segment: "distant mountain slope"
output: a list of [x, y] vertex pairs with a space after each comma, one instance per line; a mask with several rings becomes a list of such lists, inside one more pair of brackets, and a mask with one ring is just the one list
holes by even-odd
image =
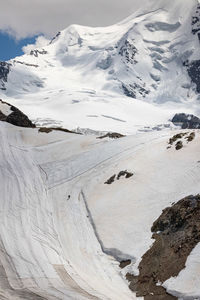
[[[106, 101], [108, 110], [112, 109], [112, 100], [131, 98], [143, 100], [149, 103], [161, 104], [171, 110], [184, 107], [199, 115], [198, 104], [200, 89], [200, 9], [200, 3], [196, 0], [185, 1], [179, 0], [162, 1], [150, 1], [146, 8], [143, 8], [122, 22], [115, 25], [103, 28], [95, 28], [73, 25], [58, 33], [46, 47], [33, 50], [28, 54], [0, 64], [0, 80], [1, 92], [5, 97], [21, 99], [23, 101], [18, 101], [18, 106], [23, 109], [34, 117], [34, 110], [40, 116], [42, 108], [49, 112], [49, 117], [53, 119], [53, 107], [56, 102], [57, 114], [56, 118], [63, 122], [69, 117], [69, 110], [75, 118], [83, 121], [77, 122], [70, 121], [66, 126], [88, 126], [95, 129], [94, 122], [90, 120], [98, 114], [105, 115], [105, 108], [98, 104]], [[121, 119], [119, 108], [115, 107], [116, 113], [112, 117]], [[168, 119], [172, 113], [165, 111], [163, 121]], [[82, 111], [81, 115], [77, 115], [72, 104], [77, 104], [76, 111]], [[81, 103], [86, 109], [87, 113], [82, 110]], [[156, 123], [160, 122], [159, 118], [154, 118]], [[66, 117], [62, 116], [62, 110], [66, 113]], [[145, 108], [141, 107], [140, 116]], [[129, 111], [133, 116], [134, 108]], [[36, 103], [41, 107], [37, 109]], [[23, 106], [29, 105], [29, 109]], [[148, 105], [144, 111], [148, 111]]]

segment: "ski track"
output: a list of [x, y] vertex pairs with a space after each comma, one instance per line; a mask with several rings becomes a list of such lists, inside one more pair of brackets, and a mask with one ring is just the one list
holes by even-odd
[[[0, 137], [1, 141], [0, 162], [0, 178], [2, 199], [0, 203], [1, 224], [0, 229], [0, 263], [2, 270], [0, 278], [0, 295], [4, 300], [27, 299], [39, 299], [58, 300], [74, 299], [125, 300], [136, 299], [135, 294], [129, 290], [128, 285], [123, 276], [124, 272], [119, 269], [118, 260], [132, 258], [132, 265], [128, 267], [134, 272], [141, 256], [150, 245], [151, 233], [149, 229], [157, 214], [174, 200], [191, 191], [198, 193], [199, 170], [197, 149], [199, 138], [198, 132], [194, 142], [184, 145], [184, 151], [166, 150], [168, 139], [175, 133], [171, 130], [159, 132], [138, 134], [113, 141], [106, 140], [98, 141], [93, 137], [61, 133], [39, 134], [37, 129], [18, 129], [4, 123], [0, 123]], [[129, 166], [136, 173], [131, 180], [121, 179], [109, 187], [103, 184], [108, 177]], [[139, 190], [135, 192], [143, 208], [141, 219], [148, 219], [142, 226], [139, 222], [141, 211], [137, 203], [124, 198], [124, 209], [119, 202], [121, 195], [126, 188], [132, 193], [137, 183]], [[172, 190], [168, 195], [159, 183], [159, 177], [163, 176], [166, 180], [166, 186], [172, 186], [171, 179], [166, 176], [170, 169], [172, 181], [177, 177], [177, 191]], [[148, 176], [140, 179], [138, 172], [138, 167], [142, 173], [145, 169], [145, 164], [153, 174], [153, 182]], [[160, 167], [165, 161], [170, 164], [156, 175], [150, 161], [145, 161], [147, 152], [155, 169]], [[116, 213], [117, 205], [124, 215], [124, 219]], [[124, 210], [126, 205], [130, 205], [130, 217]], [[110, 213], [114, 223], [109, 223], [107, 218]], [[106, 209], [105, 201], [108, 196], [110, 200]], [[104, 221], [100, 223], [102, 212], [104, 216]], [[138, 229], [142, 230], [139, 241]], [[194, 159], [189, 153], [193, 149]], [[145, 200], [148, 190], [148, 202]], [[136, 215], [132, 215], [133, 207]], [[127, 233], [123, 233], [124, 225]], [[160, 202], [155, 202], [157, 196]], [[108, 233], [104, 232], [106, 225]], [[147, 185], [148, 189], [141, 188]], [[132, 221], [128, 222], [131, 215]], [[120, 230], [120, 221], [122, 225]]]
[[[87, 212], [84, 201], [80, 201], [78, 194], [79, 190], [75, 185], [75, 191], [71, 191], [71, 201], [66, 202], [65, 195], [69, 185], [64, 184], [51, 190], [46, 189], [41, 176], [41, 170], [34, 161], [31, 151], [13, 147], [8, 142], [11, 129], [1, 124], [0, 130], [1, 146], [0, 159], [1, 163], [0, 174], [2, 184], [2, 200], [0, 204], [1, 220], [1, 229], [0, 260], [6, 272], [6, 276], [9, 283], [6, 289], [0, 285], [0, 291], [5, 300], [22, 299], [18, 294], [23, 295], [23, 299], [107, 299], [134, 299], [134, 295], [129, 290], [124, 280], [120, 277], [115, 261], [103, 253], [95, 235], [91, 224], [87, 217]], [[19, 138], [19, 134], [15, 130], [15, 139]], [[0, 276], [0, 281], [6, 279]]]

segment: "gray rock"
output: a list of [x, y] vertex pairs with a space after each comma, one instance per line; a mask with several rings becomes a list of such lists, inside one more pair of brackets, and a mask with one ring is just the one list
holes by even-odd
[[173, 117], [172, 122], [176, 125], [181, 126], [182, 129], [200, 129], [200, 118], [197, 117], [191, 114], [179, 113], [181, 114], [177, 114]]
[[7, 116], [5, 115], [0, 111], [0, 121], [4, 121], [8, 123], [12, 124], [16, 126], [25, 127], [34, 128], [36, 127], [26, 115], [14, 106], [13, 106], [8, 103], [4, 102], [1, 99], [0, 102], [3, 103], [4, 103], [11, 107], [10, 108], [12, 112]]

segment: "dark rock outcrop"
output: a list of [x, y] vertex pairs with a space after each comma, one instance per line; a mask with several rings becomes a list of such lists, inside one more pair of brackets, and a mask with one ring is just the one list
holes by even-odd
[[39, 54], [44, 55], [48, 53], [46, 50], [42, 49], [43, 50], [39, 50], [35, 49], [37, 50], [32, 50], [30, 51], [30, 55], [32, 55], [36, 57], [40, 56], [39, 55]]
[[137, 63], [137, 59], [136, 61], [135, 57], [138, 52], [137, 48], [133, 45], [134, 41], [135, 40], [129, 41], [130, 40], [125, 40], [123, 45], [120, 47], [119, 51], [119, 55], [121, 55], [125, 63], [135, 64]]
[[196, 92], [199, 93], [200, 93], [200, 60], [195, 60], [191, 62], [186, 62], [185, 65], [187, 67], [187, 71], [189, 76], [190, 77], [192, 82], [196, 84]]
[[59, 127], [40, 127], [38, 131], [42, 133], [49, 133], [53, 131], [59, 131], [68, 133], [72, 133], [82, 135], [81, 133], [76, 133], [78, 132], [71, 131], [65, 128]]
[[119, 267], [122, 269], [126, 267], [131, 264], [131, 260], [129, 259], [127, 260], [125, 260], [121, 261]]
[[125, 95], [132, 98], [137, 98], [137, 95], [139, 95], [143, 97], [144, 99], [150, 92], [150, 91], [146, 89], [145, 88], [146, 84], [145, 83], [141, 84], [136, 83], [130, 84], [126, 84], [122, 83], [122, 89]]
[[0, 111], [0, 121], [4, 121], [14, 125], [16, 126], [25, 127], [34, 128], [36, 127], [26, 115], [14, 106], [11, 105], [7, 103], [0, 100], [0, 103], [3, 103], [9, 106], [10, 106], [10, 110], [13, 111], [8, 115], [7, 116], [3, 114], [4, 113]]
[[108, 179], [104, 184], [109, 184], [109, 185], [113, 183], [114, 183], [115, 179], [119, 180], [121, 177], [125, 177], [127, 179], [133, 176], [134, 174], [126, 170], [124, 171], [120, 171], [117, 176], [116, 174], [115, 174]]
[[188, 257], [193, 249], [200, 241], [200, 195], [196, 196], [188, 196], [170, 207], [164, 209], [161, 215], [154, 223], [152, 227], [153, 237], [155, 241], [152, 247], [145, 253], [139, 266], [139, 276], [135, 276], [131, 274], [127, 274], [127, 279], [130, 283], [130, 289], [137, 292], [137, 296], [143, 296], [145, 300], [167, 300], [178, 299], [171, 295], [167, 294], [165, 289], [158, 284], [164, 282], [169, 278], [177, 276], [184, 268]]
[[115, 174], [109, 178], [104, 184], [108, 184], [108, 185], [112, 184], [115, 180], [116, 176], [116, 174]]
[[135, 100], [136, 96], [136, 93], [133, 88], [134, 87], [129, 86], [131, 85], [128, 86], [124, 84], [122, 84], [122, 88], [124, 93], [127, 97], [134, 98]]
[[170, 138], [168, 144], [170, 145], [166, 148], [168, 149], [172, 148], [172, 147], [175, 143], [175, 149], [178, 150], [182, 149], [184, 145], [184, 141], [187, 141], [187, 144], [191, 142], [195, 139], [195, 132], [183, 132], [179, 133]]
[[[195, 83], [196, 87], [196, 92], [199, 93], [200, 93], [200, 60], [193, 60], [191, 61], [187, 60], [183, 62], [183, 67], [184, 65], [187, 69], [188, 74], [191, 79], [192, 82]], [[200, 4], [198, 4], [194, 15], [192, 17], [191, 28], [192, 26], [192, 34], [197, 36], [200, 42]]]
[[126, 170], [124, 171], [120, 171], [118, 175], [117, 176], [117, 180], [118, 180], [122, 177], [124, 177], [128, 179], [129, 178], [133, 176], [133, 173], [129, 172]]
[[190, 135], [186, 137], [187, 142], [192, 142], [194, 140], [195, 136], [195, 132], [193, 132], [189, 134]]
[[180, 139], [181, 139], [188, 133], [180, 133], [175, 135], [169, 139], [169, 144], [172, 145]]
[[97, 139], [102, 139], [107, 138], [107, 137], [112, 139], [116, 139], [121, 138], [126, 136], [119, 133], [114, 132], [110, 132], [108, 133], [107, 134], [103, 136], [97, 137]]
[[200, 4], [198, 4], [196, 9], [195, 14], [192, 18], [192, 32], [194, 35], [198, 35], [199, 41], [200, 39]]
[[178, 150], [182, 149], [183, 147], [183, 142], [182, 141], [178, 141], [175, 146], [175, 149]]
[[4, 90], [6, 89], [5, 86], [6, 81], [7, 83], [7, 78], [10, 71], [11, 64], [6, 62], [1, 62], [0, 60], [0, 83], [1, 81], [0, 89]]
[[200, 129], [200, 118], [197, 117], [191, 114], [179, 113], [181, 114], [177, 114], [173, 117], [172, 122], [176, 125], [182, 126], [180, 127], [183, 129]]
[[61, 34], [60, 30], [55, 36], [56, 37], [53, 37], [49, 44], [51, 44], [55, 41], [57, 40], [55, 39], [59, 39], [58, 38]]
[[39, 66], [40, 65], [27, 63], [17, 60], [13, 60], [13, 63], [15, 63], [23, 65], [30, 67], [33, 67], [38, 68]]

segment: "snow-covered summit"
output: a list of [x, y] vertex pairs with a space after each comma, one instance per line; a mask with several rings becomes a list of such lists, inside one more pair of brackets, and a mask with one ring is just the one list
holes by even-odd
[[[200, 6], [197, 0], [187, 1], [177, 0], [161, 1], [150, 1], [146, 7], [139, 10], [125, 20], [113, 26], [94, 28], [76, 25], [72, 25], [57, 34], [48, 45], [40, 49], [33, 50], [29, 53], [1, 65], [0, 77], [3, 97], [8, 97], [9, 103], [19, 98], [17, 105], [33, 118], [38, 115], [42, 118], [43, 107], [49, 118], [60, 119], [68, 128], [79, 126], [101, 129], [90, 119], [107, 115], [113, 119], [121, 119], [127, 121], [129, 113], [124, 115], [119, 112], [118, 102], [126, 101], [131, 115], [134, 119], [135, 107], [130, 108], [128, 97], [131, 102], [135, 99], [143, 100], [147, 103], [158, 105], [162, 104], [159, 114], [165, 123], [177, 109], [199, 115], [198, 104], [200, 89], [200, 80], [198, 72], [200, 66], [199, 41], [200, 19]], [[157, 112], [151, 113], [159, 108], [151, 105], [141, 104], [140, 115], [145, 111], [152, 115], [155, 122], [159, 123], [160, 119], [155, 116]], [[117, 129], [110, 122], [105, 129]], [[115, 114], [110, 114], [110, 110], [115, 110]], [[138, 121], [136, 125], [145, 125]], [[134, 100], [137, 106], [139, 101]], [[73, 115], [73, 121], [69, 118]], [[61, 115], [65, 112], [65, 117]], [[67, 124], [66, 119], [70, 119]]]

